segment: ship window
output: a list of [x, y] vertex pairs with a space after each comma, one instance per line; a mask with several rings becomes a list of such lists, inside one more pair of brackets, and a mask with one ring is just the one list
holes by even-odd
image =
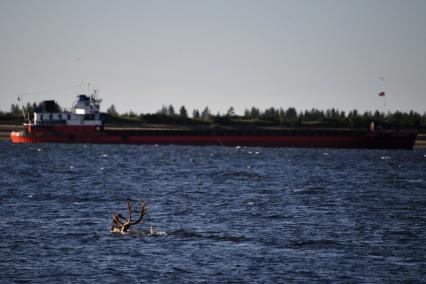
[[53, 118], [53, 114], [51, 112], [49, 115], [49, 120], [52, 120]]
[[85, 95], [79, 95], [78, 98], [79, 101], [87, 101], [90, 99]]
[[67, 114], [67, 120], [70, 120], [71, 119], [71, 115], [69, 114]]
[[40, 120], [43, 120], [43, 114], [40, 115]]
[[58, 114], [58, 119], [61, 120], [62, 120], [62, 114]]

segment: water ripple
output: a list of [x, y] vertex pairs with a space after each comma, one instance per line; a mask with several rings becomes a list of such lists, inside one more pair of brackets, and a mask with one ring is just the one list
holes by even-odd
[[[300, 282], [422, 282], [425, 274], [426, 235], [425, 152], [421, 150], [408, 151], [311, 149], [281, 149], [171, 146], [85, 145], [60, 144], [16, 145], [1, 141], [0, 146], [0, 242], [2, 279], [6, 282], [38, 283], [53, 282], [100, 282], [104, 283], [139, 282], [173, 283], [178, 282], [254, 282], [267, 283]], [[127, 199], [137, 200], [141, 198], [149, 202], [150, 210], [145, 223], [126, 235], [110, 233], [112, 212], [126, 212], [125, 203]]]

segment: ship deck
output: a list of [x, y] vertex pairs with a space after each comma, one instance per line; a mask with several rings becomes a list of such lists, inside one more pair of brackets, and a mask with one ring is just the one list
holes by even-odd
[[162, 135], [183, 136], [209, 136], [213, 135], [236, 136], [288, 136], [360, 136], [369, 134], [369, 130], [363, 129], [346, 129], [314, 128], [295, 128], [273, 127], [192, 127], [184, 127], [180, 126], [174, 127], [163, 125], [153, 125], [155, 126], [143, 127], [105, 127], [104, 130], [107, 135], [146, 136], [158, 136]]

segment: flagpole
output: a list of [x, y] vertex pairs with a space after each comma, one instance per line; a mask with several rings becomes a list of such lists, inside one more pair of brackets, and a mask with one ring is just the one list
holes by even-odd
[[387, 108], [386, 99], [386, 95], [384, 91], [381, 91], [378, 95], [379, 97], [383, 97], [383, 108], [384, 108], [383, 110], [386, 117], [388, 111]]
[[383, 96], [384, 102], [384, 109], [387, 113], [388, 112], [387, 108], [386, 99], [386, 95]]
[[384, 90], [385, 88], [385, 81], [384, 77], [380, 76], [379, 78], [382, 83], [382, 90], [379, 94], [379, 96], [383, 97], [383, 104], [385, 115], [387, 115], [387, 109], [386, 98], [386, 94]]

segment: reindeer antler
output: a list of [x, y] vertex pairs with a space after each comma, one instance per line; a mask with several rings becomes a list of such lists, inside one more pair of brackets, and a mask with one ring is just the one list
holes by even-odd
[[121, 220], [121, 219], [125, 220], [125, 218], [120, 214], [113, 214], [113, 218], [112, 216], [114, 224], [121, 226], [125, 223], [122, 221]]
[[142, 200], [141, 201], [140, 210], [140, 214], [139, 218], [135, 221], [132, 221], [132, 213], [138, 211], [132, 211], [132, 203], [129, 199], [127, 202], [128, 214], [128, 218], [124, 218], [122, 215], [118, 214], [113, 214], [113, 223], [117, 225], [118, 226], [114, 226], [110, 229], [114, 232], [127, 232], [130, 227], [131, 226], [139, 223], [143, 223], [143, 219], [147, 212], [148, 212], [148, 208], [146, 204], [147, 203]]
[[142, 200], [141, 200], [140, 204], [141, 209], [140, 210], [140, 214], [139, 218], [135, 221], [131, 221], [130, 219], [130, 224], [133, 225], [140, 223], [143, 223], [143, 219], [146, 214], [147, 214], [148, 210], [148, 208], [146, 204], [147, 203]]
[[128, 219], [125, 220], [131, 222], [132, 212], [132, 204], [130, 200], [127, 201], [128, 211], [128, 215], [129, 215]]

